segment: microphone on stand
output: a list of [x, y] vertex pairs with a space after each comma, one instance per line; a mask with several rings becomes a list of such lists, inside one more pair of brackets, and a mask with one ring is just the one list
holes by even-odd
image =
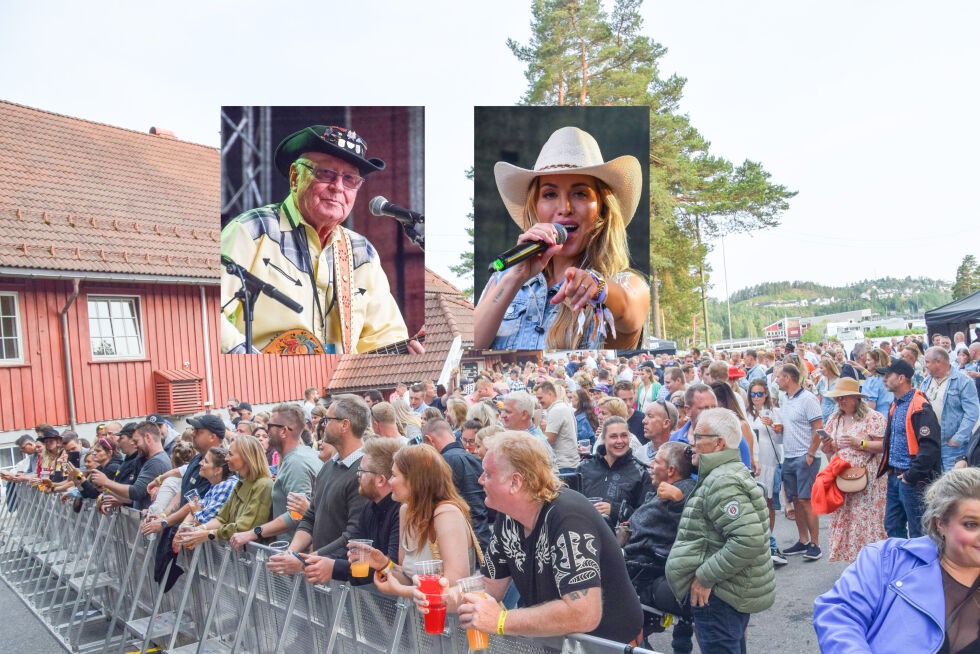
[[[489, 272], [493, 273], [507, 269], [548, 249], [552, 245], [542, 241], [529, 242], [521, 243], [501, 254], [489, 264]], [[556, 244], [563, 244], [567, 238], [567, 232], [564, 226], [558, 223], [552, 223], [556, 230]]]
[[240, 277], [243, 281], [243, 285], [262, 293], [277, 301], [296, 313], [303, 313], [303, 307], [292, 299], [282, 293], [272, 285], [262, 280], [246, 270], [241, 266], [227, 256], [221, 255], [221, 263], [228, 269], [230, 274], [234, 274]]
[[424, 215], [410, 210], [390, 202], [384, 197], [379, 195], [374, 197], [369, 203], [369, 211], [376, 216], [388, 216], [394, 218], [401, 224], [406, 236], [415, 244], [424, 250]]

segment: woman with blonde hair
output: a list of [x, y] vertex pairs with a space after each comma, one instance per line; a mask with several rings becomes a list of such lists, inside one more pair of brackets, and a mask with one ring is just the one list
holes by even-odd
[[889, 356], [883, 349], [875, 349], [868, 353], [868, 367], [865, 380], [861, 387], [862, 392], [866, 395], [866, 402], [870, 408], [887, 417], [895, 395], [885, 387], [883, 376], [877, 372], [876, 368], [886, 368], [892, 363]]
[[271, 497], [273, 482], [264, 451], [259, 441], [251, 435], [239, 434], [229, 448], [227, 463], [228, 469], [240, 478], [216, 517], [203, 524], [201, 529], [178, 534], [179, 544], [185, 546], [216, 539], [227, 540], [235, 533], [249, 531], [270, 520], [272, 504]]
[[451, 396], [446, 402], [446, 420], [453, 426], [454, 430], [460, 430], [462, 426], [467, 420], [468, 405], [466, 401], [460, 397], [456, 396]]
[[642, 171], [639, 162], [632, 155], [604, 161], [595, 138], [576, 127], [563, 127], [552, 134], [539, 154], [533, 170], [523, 169], [501, 161], [493, 167], [499, 193], [511, 218], [523, 231], [516, 241], [520, 244], [540, 242], [548, 246], [544, 251], [506, 269], [499, 267], [489, 280], [474, 313], [474, 342], [477, 349], [512, 349], [633, 348], [639, 341], [649, 312], [650, 292], [641, 275], [630, 269], [626, 227], [636, 211], [642, 190]]
[[427, 443], [412, 447], [403, 447], [395, 454], [390, 482], [393, 500], [402, 504], [399, 515], [400, 535], [398, 562], [391, 561], [387, 555], [375, 548], [366, 549], [371, 567], [379, 572], [375, 577], [375, 585], [385, 593], [411, 598], [413, 589], [412, 576], [418, 574], [416, 564], [420, 561], [439, 559], [443, 561], [443, 575], [452, 584], [469, 575], [482, 561], [482, 555], [470, 524], [470, 509], [454, 486], [450, 467], [440, 453]]
[[831, 357], [826, 355], [820, 358], [819, 368], [821, 375], [816, 387], [816, 392], [821, 402], [821, 411], [825, 425], [831, 414], [837, 410], [837, 405], [833, 397], [826, 395], [827, 391], [833, 390], [840, 377], [840, 370], [835, 360]]
[[487, 427], [497, 425], [498, 419], [496, 410], [487, 403], [480, 401], [469, 407], [466, 416], [466, 421], [474, 420], [480, 423], [483, 427]]
[[[595, 405], [598, 411], [599, 425], [595, 432], [595, 439], [591, 451], [592, 455], [596, 453], [599, 445], [603, 443], [602, 433], [604, 424], [607, 419], [613, 416], [628, 420], [630, 412], [623, 400], [617, 397], [605, 396], [599, 399]], [[634, 455], [642, 462], [649, 460], [643, 454], [643, 446], [635, 434], [630, 433], [630, 448]], [[588, 453], [579, 448], [580, 455]]]
[[422, 441], [422, 425], [421, 420], [418, 414], [414, 413], [409, 405], [404, 399], [396, 398], [391, 401], [391, 405], [395, 411], [396, 425], [400, 433], [407, 438], [410, 444], [416, 444]]

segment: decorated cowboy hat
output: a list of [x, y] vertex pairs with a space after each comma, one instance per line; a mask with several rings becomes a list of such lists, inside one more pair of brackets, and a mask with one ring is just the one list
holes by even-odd
[[826, 397], [858, 396], [864, 398], [869, 397], [860, 391], [860, 386], [858, 381], [850, 377], [840, 377], [833, 389], [824, 391], [821, 394]]
[[505, 162], [497, 162], [493, 169], [499, 193], [510, 216], [520, 227], [524, 228], [524, 209], [530, 186], [536, 177], [558, 174], [578, 174], [594, 176], [610, 187], [621, 204], [625, 223], [629, 223], [637, 209], [642, 191], [642, 171], [639, 161], [631, 155], [621, 156], [607, 162], [603, 160], [598, 144], [592, 136], [579, 128], [568, 126], [555, 131], [541, 149], [533, 169], [524, 169]]
[[278, 143], [274, 156], [274, 164], [281, 174], [288, 179], [290, 167], [299, 157], [308, 152], [319, 152], [339, 158], [355, 166], [362, 176], [385, 169], [385, 162], [379, 158], [367, 158], [367, 145], [363, 138], [352, 130], [336, 126], [312, 125], [291, 134]]

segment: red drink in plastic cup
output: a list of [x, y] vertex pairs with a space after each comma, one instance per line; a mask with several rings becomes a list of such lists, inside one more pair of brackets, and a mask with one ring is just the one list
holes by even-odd
[[444, 629], [446, 606], [442, 597], [442, 588], [440, 584], [440, 574], [423, 574], [418, 576], [420, 590], [425, 593], [429, 602], [428, 611], [424, 616], [425, 633], [440, 634]]

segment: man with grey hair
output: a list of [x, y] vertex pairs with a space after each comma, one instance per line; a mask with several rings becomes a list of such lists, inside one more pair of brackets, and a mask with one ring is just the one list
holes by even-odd
[[533, 416], [537, 405], [536, 398], [526, 391], [510, 392], [504, 396], [499, 416], [500, 422], [506, 430], [525, 431], [544, 440], [553, 461], [555, 455], [552, 447], [546, 436], [538, 426], [533, 423]]
[[929, 373], [922, 382], [920, 389], [929, 401], [940, 423], [942, 443], [942, 462], [944, 471], [951, 469], [958, 458], [966, 455], [967, 446], [974, 426], [980, 416], [980, 406], [975, 386], [970, 378], [963, 372], [952, 368], [949, 353], [941, 347], [930, 347], [925, 354], [925, 366]]
[[[353, 210], [358, 191], [366, 176], [385, 169], [383, 160], [367, 156], [368, 146], [361, 135], [340, 126], [312, 125], [285, 137], [277, 146], [273, 159], [276, 169], [288, 181], [290, 193], [283, 201], [251, 209], [234, 218], [221, 231], [221, 254], [304, 307], [300, 313], [282, 310], [280, 303], [263, 293], [255, 299], [252, 350], [261, 351], [286, 331], [302, 329], [320, 342], [319, 354], [334, 348], [337, 354], [362, 353], [409, 339], [400, 309], [393, 296], [377, 250], [366, 238], [342, 225]], [[242, 303], [235, 299], [242, 283], [237, 274], [223, 266], [221, 290], [222, 299], [221, 346], [223, 354], [245, 352], [245, 319]], [[413, 353], [425, 353], [421, 345], [412, 340], [407, 347]]]
[[272, 492], [272, 520], [251, 530], [233, 534], [229, 541], [231, 547], [239, 549], [252, 540], [285, 534], [289, 540], [293, 537], [303, 512], [308, 505], [314, 483], [322, 467], [322, 463], [314, 450], [300, 441], [306, 422], [304, 409], [295, 404], [283, 403], [274, 408], [267, 430], [269, 435], [269, 447], [279, 453], [280, 459]]
[[676, 427], [678, 419], [677, 409], [670, 402], [658, 400], [647, 405], [644, 412], [643, 425], [643, 435], [648, 442], [645, 447], [647, 458], [652, 462], [659, 447], [670, 440], [671, 433]]
[[715, 408], [702, 411], [694, 429], [694, 444], [699, 482], [685, 504], [676, 538], [666, 562], [666, 577], [679, 603], [689, 596], [693, 612], [695, 632], [702, 646], [710, 644], [713, 652], [745, 652], [745, 635], [751, 613], [761, 612], [773, 604], [775, 597], [775, 580], [769, 545], [768, 511], [762, 492], [741, 460], [738, 447], [742, 438], [739, 419], [731, 410]]
[[324, 419], [328, 422], [324, 432], [326, 442], [338, 452], [323, 465], [315, 481], [311, 500], [298, 525], [287, 552], [272, 557], [267, 564], [270, 571], [276, 574], [294, 574], [302, 571], [303, 563], [289, 552], [307, 552], [311, 546], [315, 553], [326, 555], [345, 545], [349, 540], [367, 500], [358, 493], [362, 437], [366, 428], [368, 409], [363, 399], [355, 395], [335, 395]]

